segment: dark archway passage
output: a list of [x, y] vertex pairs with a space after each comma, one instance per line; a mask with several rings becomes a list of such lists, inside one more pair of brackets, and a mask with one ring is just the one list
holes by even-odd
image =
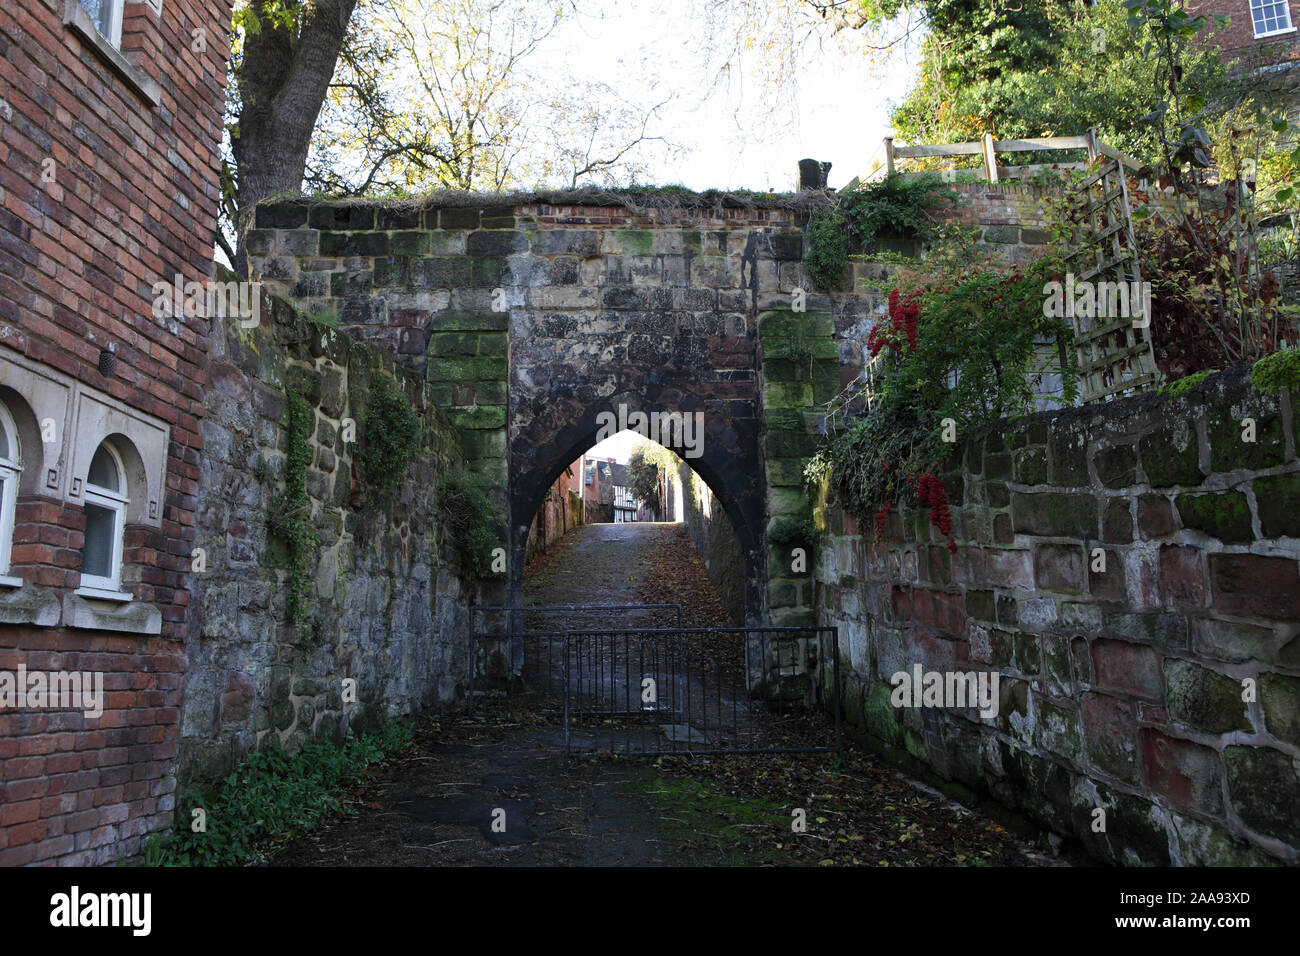
[[[602, 435], [602, 411], [618, 415], [620, 406], [629, 411], [693, 413], [701, 409], [640, 402], [632, 396], [622, 396], [585, 408], [572, 401], [563, 403], [574, 421], [559, 424], [552, 441], [543, 441], [542, 430], [556, 425], [554, 412], [533, 419], [531, 427], [512, 434], [510, 445], [509, 500], [511, 545], [510, 606], [522, 606], [523, 567], [530, 524], [549, 488], [577, 457], [593, 446]], [[757, 440], [757, 419], [752, 430], [737, 431], [734, 421], [712, 417], [704, 410], [704, 433], [697, 457], [685, 457], [691, 451], [680, 442], [664, 441], [664, 445], [679, 455], [702, 478], [724, 510], [739, 542], [745, 567], [745, 622], [761, 623], [765, 610], [765, 556], [763, 547], [764, 491]]]

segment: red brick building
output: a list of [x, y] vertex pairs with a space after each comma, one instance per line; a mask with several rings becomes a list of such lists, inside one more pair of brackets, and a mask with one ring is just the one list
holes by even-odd
[[[208, 319], [157, 307], [155, 285], [210, 279], [231, 0], [7, 0], [0, 8], [0, 865], [106, 862], [141, 851], [146, 836], [171, 824], [186, 631], [192, 624], [188, 598], [201, 446], [200, 427]], [[103, 685], [103, 698], [76, 697], [72, 674]]]
[[1219, 45], [1226, 57], [1239, 61], [1244, 67], [1259, 67], [1300, 60], [1300, 35], [1297, 31], [1297, 18], [1300, 14], [1300, 0], [1189, 0], [1188, 11], [1210, 17], [1216, 15], [1228, 17], [1230, 22], [1223, 28], [1211, 27], [1213, 41]]

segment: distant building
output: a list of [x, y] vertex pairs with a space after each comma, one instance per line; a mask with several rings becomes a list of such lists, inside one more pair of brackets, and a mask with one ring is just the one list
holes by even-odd
[[583, 458], [583, 496], [587, 523], [611, 523], [615, 520], [613, 502], [613, 489], [610, 468], [615, 462], [611, 459]]
[[1285, 73], [1300, 65], [1300, 35], [1297, 31], [1296, 20], [1298, 0], [1188, 0], [1189, 12], [1209, 17], [1226, 16], [1231, 21], [1224, 28], [1209, 27], [1208, 38], [1221, 48], [1224, 58], [1242, 70], [1252, 70], [1263, 73]]
[[627, 466], [620, 463], [615, 462], [610, 465], [611, 499], [615, 523], [625, 523], [637, 521], [638, 504], [630, 488], [630, 480]]

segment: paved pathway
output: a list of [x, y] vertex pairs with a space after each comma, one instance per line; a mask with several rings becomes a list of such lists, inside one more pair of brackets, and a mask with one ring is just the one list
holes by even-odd
[[[821, 754], [804, 758], [642, 759], [565, 757], [555, 729], [524, 712], [486, 701], [473, 718], [460, 713], [422, 718], [414, 747], [366, 787], [361, 812], [291, 843], [271, 860], [272, 865], [652, 865], [667, 863], [823, 863], [899, 864], [1032, 863], [1038, 859], [1022, 843], [994, 823], [912, 783], [861, 753], [847, 753], [841, 762]], [[701, 561], [679, 526], [660, 524], [598, 524], [576, 528], [528, 570], [524, 594], [529, 604], [639, 603], [687, 598], [687, 625], [723, 624], [721, 603], [699, 584], [706, 579]], [[556, 629], [616, 623], [585, 615], [553, 618]], [[807, 834], [792, 838], [789, 820], [799, 807], [811, 822]], [[683, 582], [672, 599], [649, 591], [675, 575]]]

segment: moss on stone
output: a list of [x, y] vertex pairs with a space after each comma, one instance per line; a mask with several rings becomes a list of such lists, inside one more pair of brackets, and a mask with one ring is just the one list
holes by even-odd
[[1300, 348], [1292, 348], [1278, 351], [1260, 359], [1253, 365], [1250, 373], [1252, 381], [1258, 390], [1265, 393], [1274, 392], [1284, 386], [1293, 391], [1300, 391]]
[[898, 746], [901, 741], [903, 731], [898, 721], [896, 712], [890, 701], [890, 690], [888, 686], [878, 683], [874, 683], [869, 686], [863, 708], [863, 719], [869, 733], [890, 746]]
[[1254, 485], [1255, 498], [1261, 524], [1261, 532], [1264, 538], [1274, 538], [1286, 536], [1300, 538], [1300, 471], [1255, 479]]
[[1184, 528], [1200, 531], [1227, 543], [1243, 543], [1253, 540], [1251, 517], [1248, 502], [1245, 495], [1239, 492], [1217, 492], [1208, 494], [1181, 495], [1175, 500]]
[[1218, 370], [1203, 370], [1191, 374], [1180, 379], [1161, 385], [1158, 390], [1160, 394], [1173, 398], [1177, 398], [1186, 394]]

